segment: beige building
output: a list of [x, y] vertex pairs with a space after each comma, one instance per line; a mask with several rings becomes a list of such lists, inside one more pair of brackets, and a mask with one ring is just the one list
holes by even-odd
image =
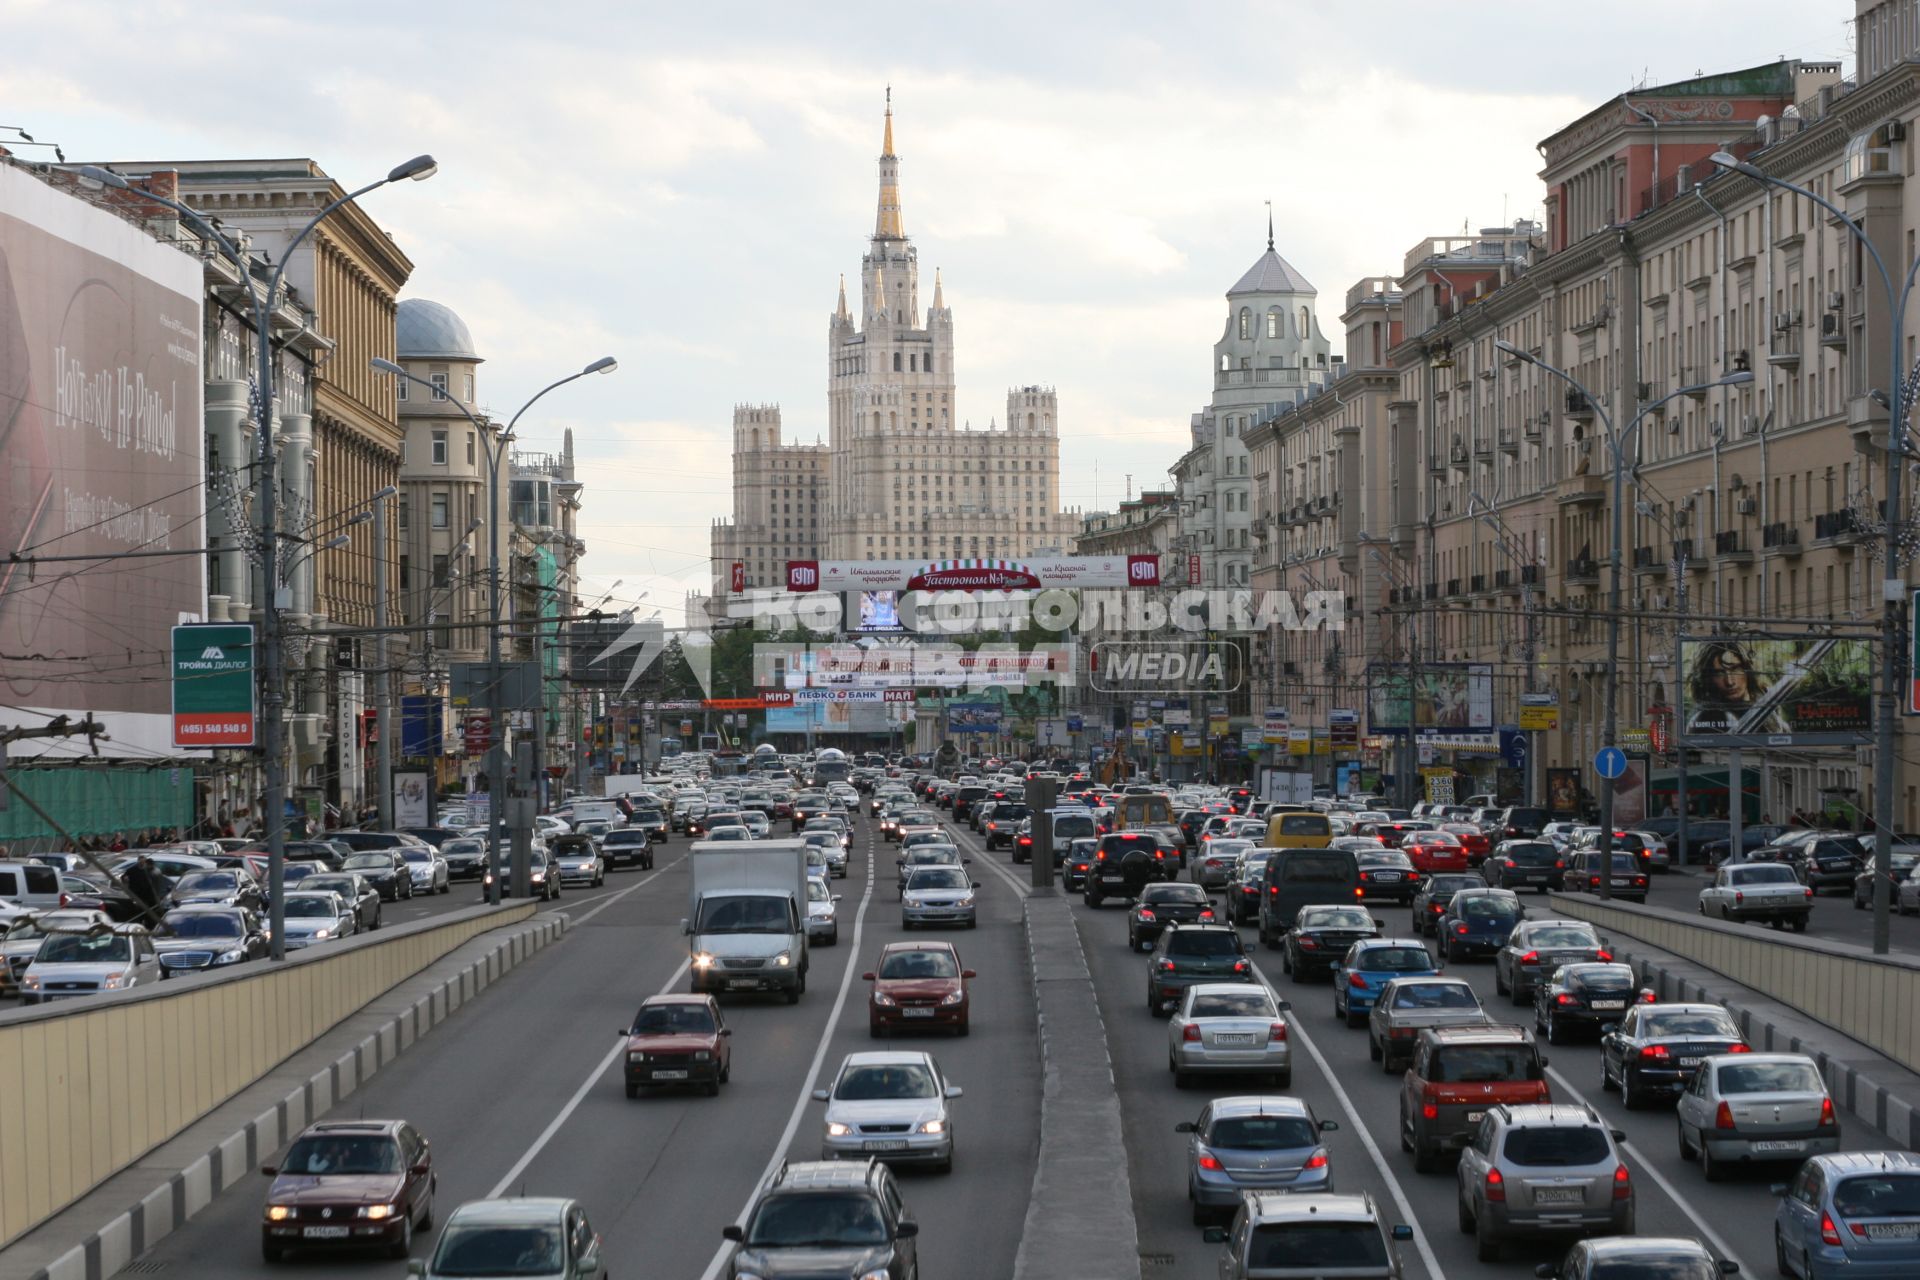
[[849, 305], [844, 280], [828, 328], [828, 436], [825, 444], [786, 444], [778, 406], [738, 406], [734, 414], [733, 515], [715, 523], [711, 536], [715, 595], [726, 594], [737, 562], [749, 587], [783, 587], [787, 559], [1003, 559], [1064, 551], [1078, 530], [1078, 518], [1059, 509], [1058, 408], [1052, 388], [1025, 385], [1008, 391], [1005, 423], [977, 430], [958, 418], [953, 318], [937, 273], [929, 307], [920, 311], [918, 251], [905, 232], [890, 107], [885, 124], [875, 225], [861, 269], [857, 311]]

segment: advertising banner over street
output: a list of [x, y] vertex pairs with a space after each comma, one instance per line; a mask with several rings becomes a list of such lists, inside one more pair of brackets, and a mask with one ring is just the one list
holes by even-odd
[[1681, 665], [1680, 744], [1694, 748], [1787, 747], [1866, 744], [1872, 738], [1873, 655], [1867, 641], [1805, 636], [1798, 638], [1741, 636], [1733, 637], [1682, 637], [1679, 644]]
[[947, 708], [947, 730], [949, 734], [964, 733], [998, 733], [1001, 728], [1001, 711], [997, 705], [988, 703], [969, 703], [965, 704], [949, 704]]
[[1093, 587], [1160, 586], [1159, 559], [1154, 554], [1094, 557], [1039, 557], [1024, 561], [966, 558], [945, 560], [787, 561], [787, 589], [792, 592], [986, 590]]
[[[93, 713], [105, 723], [118, 753], [175, 750], [167, 671], [171, 627], [202, 616], [205, 558], [196, 554], [113, 561], [118, 552], [195, 549], [203, 545], [205, 464], [201, 366], [202, 268], [197, 258], [158, 242], [137, 226], [14, 167], [0, 166], [0, 554], [101, 555], [98, 563], [68, 563], [34, 572], [23, 562], [0, 564], [0, 656], [0, 699], [21, 716]], [[49, 663], [47, 655], [93, 655], [84, 661]], [[42, 748], [30, 741], [14, 744], [15, 754], [32, 754]]]

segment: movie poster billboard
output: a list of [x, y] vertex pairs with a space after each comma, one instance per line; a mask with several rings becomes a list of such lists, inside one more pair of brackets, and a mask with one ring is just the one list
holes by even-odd
[[[199, 619], [204, 609], [205, 557], [195, 554], [112, 560], [121, 553], [196, 549], [204, 545], [204, 427], [202, 409], [202, 268], [198, 258], [159, 242], [141, 228], [19, 168], [0, 166], [0, 555], [102, 556], [100, 561], [40, 565], [0, 560], [0, 699], [17, 719], [93, 713], [106, 724], [115, 754], [172, 752], [170, 641], [172, 627]], [[13, 752], [33, 755], [41, 744], [22, 741]]]
[[1870, 644], [1866, 640], [1815, 636], [1740, 636], [1680, 638], [1681, 693], [1679, 741], [1695, 749], [1864, 745], [1871, 740], [1874, 663]]
[[948, 734], [969, 733], [998, 733], [1001, 728], [1001, 710], [998, 705], [989, 703], [954, 703], [946, 706]]
[[1484, 732], [1494, 729], [1493, 682], [1491, 665], [1423, 664], [1418, 669], [1417, 694], [1412, 671], [1406, 666], [1372, 668], [1369, 677], [1369, 732], [1404, 732], [1411, 721], [1415, 728]]

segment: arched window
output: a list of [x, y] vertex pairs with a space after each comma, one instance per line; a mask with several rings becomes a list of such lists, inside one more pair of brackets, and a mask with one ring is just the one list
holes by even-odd
[[1220, 357], [1220, 371], [1227, 371], [1231, 369], [1230, 356], [1224, 352]]
[[1035, 430], [1037, 425], [1037, 418], [1035, 414], [1029, 412], [1027, 425], [1030, 432]]
[[1308, 307], [1302, 305], [1299, 314], [1300, 338], [1305, 339], [1311, 338], [1311, 315]]
[[1238, 336], [1242, 341], [1250, 339], [1251, 313], [1249, 309], [1244, 307], [1239, 311], [1238, 322]]
[[880, 430], [881, 426], [881, 415], [879, 411], [873, 412], [873, 420], [872, 424], [873, 428], [876, 432]]
[[1269, 308], [1266, 319], [1266, 338], [1271, 339], [1277, 339], [1281, 337], [1281, 326], [1280, 313], [1277, 308]]
[[902, 354], [897, 351], [893, 353], [893, 371], [897, 372], [902, 371]]

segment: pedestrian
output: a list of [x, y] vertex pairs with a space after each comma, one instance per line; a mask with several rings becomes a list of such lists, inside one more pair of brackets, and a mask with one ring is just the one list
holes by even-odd
[[158, 870], [150, 856], [143, 855], [122, 873], [122, 882], [127, 892], [140, 908], [141, 920], [151, 928], [160, 918], [164, 898], [171, 886]]
[[107, 847], [109, 852], [124, 852], [129, 846], [121, 833], [116, 832]]

